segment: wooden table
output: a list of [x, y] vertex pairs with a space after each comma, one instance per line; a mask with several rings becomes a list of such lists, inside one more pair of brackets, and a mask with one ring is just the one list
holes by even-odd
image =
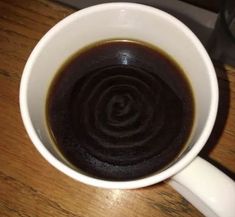
[[[203, 216], [198, 211], [169, 186], [164, 183], [138, 190], [106, 190], [88, 186], [75, 181], [59, 172], [43, 159], [33, 146], [26, 133], [20, 116], [19, 105], [19, 86], [23, 68], [30, 53], [41, 37], [56, 23], [74, 11], [58, 4], [42, 0], [0, 0], [0, 217], [63, 217], [93, 217], [121, 216], [134, 217], [166, 216], [182, 217]], [[220, 86], [220, 95], [221, 99], [218, 117], [213, 133], [208, 143], [202, 152], [202, 155], [218, 166], [234, 178], [235, 166], [235, 72], [231, 69], [224, 70], [221, 66], [217, 67]]]

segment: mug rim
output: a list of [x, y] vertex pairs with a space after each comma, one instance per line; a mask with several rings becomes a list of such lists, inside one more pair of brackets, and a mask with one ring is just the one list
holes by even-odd
[[[72, 14], [60, 21], [43, 36], [33, 50], [28, 59], [23, 72], [20, 85], [20, 93], [19, 97], [21, 116], [27, 132], [32, 142], [36, 148], [47, 161], [56, 168], [63, 173], [74, 179], [83, 183], [98, 187], [113, 189], [130, 189], [144, 187], [160, 182], [172, 176], [177, 173], [189, 164], [198, 154], [205, 144], [212, 130], [216, 117], [218, 105], [218, 85], [215, 71], [211, 60], [205, 49], [199, 40], [191, 30], [184, 24], [176, 18], [169, 14], [159, 9], [153, 7], [135, 3], [106, 3], [93, 6], [83, 9]], [[149, 174], [149, 176], [129, 181], [111, 181], [93, 177], [83, 174], [78, 171], [71, 168], [64, 164], [51, 154], [40, 140], [35, 130], [31, 121], [27, 104], [27, 88], [30, 74], [35, 61], [40, 52], [50, 39], [53, 38], [54, 34], [72, 21], [88, 14], [97, 11], [109, 8], [118, 8], [126, 6], [124, 7], [138, 10], [140, 9], [158, 16], [162, 16], [170, 22], [174, 24], [190, 38], [196, 46], [205, 63], [209, 77], [210, 77], [212, 98], [209, 110], [209, 115], [201, 134], [188, 153], [175, 163], [168, 168], [158, 173]]]

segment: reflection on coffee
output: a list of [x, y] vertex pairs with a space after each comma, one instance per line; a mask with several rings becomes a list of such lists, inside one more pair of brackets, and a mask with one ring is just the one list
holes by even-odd
[[192, 91], [188, 81], [180, 67], [167, 55], [162, 51], [148, 44], [131, 40], [109, 40], [95, 43], [85, 48], [74, 55], [65, 62], [54, 79], [48, 92], [46, 113], [49, 129], [58, 148], [66, 159], [79, 169], [93, 176], [113, 180], [129, 180], [143, 177], [164, 168], [175, 159], [184, 148], [192, 128], [194, 116], [194, 104]]

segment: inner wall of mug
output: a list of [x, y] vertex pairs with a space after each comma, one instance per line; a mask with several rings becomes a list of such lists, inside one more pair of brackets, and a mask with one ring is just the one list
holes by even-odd
[[135, 4], [117, 4], [110, 6], [98, 6], [80, 11], [68, 17], [51, 29], [42, 39], [33, 52], [29, 60], [31, 66], [25, 69], [28, 73], [27, 90], [27, 102], [29, 117], [38, 137], [43, 145], [59, 160], [72, 167], [59, 153], [56, 148], [51, 139], [47, 129], [45, 115], [45, 104], [47, 92], [50, 84], [56, 73], [65, 60], [80, 49], [90, 44], [101, 40], [110, 39], [137, 39], [154, 45], [163, 50], [175, 59], [177, 63], [181, 66], [189, 79], [192, 87], [195, 99], [195, 122], [191, 136], [187, 144], [187, 148], [183, 154], [186, 154], [199, 138], [207, 122], [210, 111], [210, 106], [212, 98], [210, 76], [208, 72], [207, 64], [200, 53], [198, 46], [198, 41], [193, 38], [191, 32], [186, 28], [176, 19], [161, 11], [149, 7], [145, 7]]

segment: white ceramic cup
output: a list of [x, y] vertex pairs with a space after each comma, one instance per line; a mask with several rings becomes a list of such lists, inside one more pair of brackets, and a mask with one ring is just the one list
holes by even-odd
[[[147, 6], [130, 3], [109, 3], [88, 8], [77, 12], [67, 17], [52, 28], [39, 42], [29, 57], [23, 73], [20, 89], [20, 105], [21, 113], [25, 127], [33, 143], [44, 158], [60, 171], [78, 181], [94, 186], [106, 188], [130, 189], [143, 187], [158, 183], [169, 178], [169, 183], [205, 215], [211, 217], [235, 217], [235, 182], [206, 161], [196, 156], [205, 144], [211, 132], [216, 117], [218, 101], [218, 87], [215, 72], [211, 61], [206, 51], [196, 36], [182, 23], [172, 16], [160, 10]], [[48, 88], [55, 74], [65, 60], [77, 51], [85, 46], [97, 41], [111, 38], [135, 39], [148, 42], [162, 49], [175, 59], [184, 70], [191, 83], [195, 98], [196, 111], [194, 128], [186, 149], [173, 165], [160, 172], [157, 172], [146, 177], [130, 181], [112, 181], [95, 178], [73, 167], [62, 157], [53, 144], [48, 132], [45, 119], [45, 101]]]

